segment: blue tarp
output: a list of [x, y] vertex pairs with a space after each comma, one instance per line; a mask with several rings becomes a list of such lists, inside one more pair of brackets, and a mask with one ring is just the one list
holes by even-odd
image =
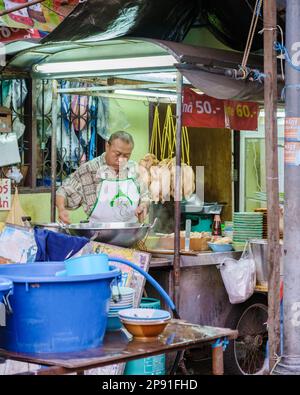
[[72, 236], [61, 233], [50, 231], [46, 229], [34, 228], [35, 240], [38, 248], [35, 260], [36, 262], [53, 261], [63, 261], [67, 257], [69, 258], [75, 254], [89, 242], [89, 239], [82, 237]]

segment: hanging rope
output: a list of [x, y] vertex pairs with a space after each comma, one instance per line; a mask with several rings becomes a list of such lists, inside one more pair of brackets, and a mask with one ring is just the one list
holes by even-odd
[[174, 124], [172, 110], [170, 105], [168, 105], [167, 108], [164, 126], [162, 140], [162, 145], [161, 156], [160, 160], [167, 159], [171, 159], [173, 155], [174, 135]]
[[285, 46], [281, 44], [278, 42], [277, 41], [274, 45], [275, 50], [278, 51], [279, 51], [284, 54], [285, 60], [291, 67], [297, 71], [300, 71], [300, 66], [293, 64], [293, 63], [288, 52], [288, 51]]
[[[175, 117], [173, 116], [171, 104], [167, 106], [167, 107], [163, 130], [161, 131], [159, 119], [159, 113], [158, 106], [155, 107], [153, 123], [151, 139], [150, 144], [150, 153], [154, 154], [157, 158], [161, 161], [165, 159], [171, 159], [174, 157], [176, 150], [176, 128]], [[188, 131], [187, 127], [182, 127], [182, 135], [181, 139], [182, 149], [182, 162], [186, 163], [190, 166], [190, 147], [189, 140]]]
[[244, 73], [242, 79], [245, 79], [247, 76], [247, 67], [246, 67], [248, 60], [253, 41], [254, 36], [258, 21], [262, 4], [262, 0], [256, 0], [255, 8], [254, 9], [252, 18], [248, 35], [246, 44], [242, 61], [240, 68], [240, 70], [245, 72]]
[[188, 130], [186, 126], [184, 127], [182, 127], [182, 153], [183, 153], [182, 157], [182, 161], [188, 165], [190, 165], [190, 148]]
[[158, 105], [155, 106], [154, 114], [152, 130], [150, 145], [150, 153], [154, 154], [157, 158], [158, 156], [158, 152], [161, 151], [162, 144], [162, 140], [160, 124], [159, 115]]

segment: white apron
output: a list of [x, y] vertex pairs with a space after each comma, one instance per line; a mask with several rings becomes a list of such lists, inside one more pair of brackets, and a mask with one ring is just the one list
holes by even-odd
[[106, 179], [102, 180], [101, 188], [98, 194], [97, 200], [89, 218], [89, 221], [94, 223], [101, 222], [137, 222], [137, 218], [135, 212], [139, 204], [140, 196], [140, 192], [133, 178], [129, 178], [127, 179]]

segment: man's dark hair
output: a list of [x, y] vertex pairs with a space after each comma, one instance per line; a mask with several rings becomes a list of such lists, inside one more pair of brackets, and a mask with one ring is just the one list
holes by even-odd
[[127, 143], [132, 145], [133, 148], [134, 146], [134, 141], [132, 135], [124, 131], [118, 131], [113, 133], [112, 133], [110, 137], [109, 136], [108, 144], [111, 144], [114, 140], [119, 139]]

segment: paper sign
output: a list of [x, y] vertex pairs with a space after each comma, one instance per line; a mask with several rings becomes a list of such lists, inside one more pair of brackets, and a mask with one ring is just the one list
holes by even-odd
[[286, 165], [291, 166], [299, 166], [300, 164], [300, 142], [285, 142], [284, 153], [284, 161]]
[[183, 96], [182, 117], [182, 122], [183, 126], [192, 127], [221, 128], [227, 128], [237, 130], [257, 130], [258, 126], [258, 120], [259, 108], [257, 103], [251, 102], [243, 102], [228, 100], [221, 100], [202, 94], [198, 94], [189, 88], [185, 88]]
[[285, 140], [290, 141], [288, 140], [296, 141], [300, 141], [300, 118], [298, 117], [292, 117], [290, 118], [285, 118], [285, 125], [284, 132]]
[[0, 179], [0, 210], [10, 210], [11, 206], [11, 180], [9, 179]]

